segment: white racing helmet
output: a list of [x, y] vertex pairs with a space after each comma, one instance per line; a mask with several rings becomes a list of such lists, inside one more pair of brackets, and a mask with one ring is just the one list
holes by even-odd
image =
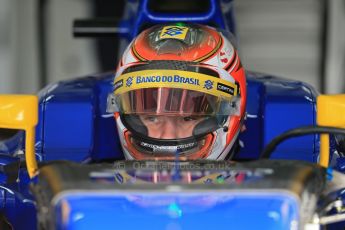
[[246, 85], [245, 74], [237, 53], [234, 47], [222, 33], [213, 28], [196, 24], [188, 25], [165, 25], [155, 26], [142, 32], [128, 47], [122, 58], [114, 79], [114, 92], [108, 97], [108, 111], [114, 113], [118, 131], [123, 150], [127, 159], [193, 159], [223, 159], [228, 156], [241, 128], [245, 112], [246, 92]]

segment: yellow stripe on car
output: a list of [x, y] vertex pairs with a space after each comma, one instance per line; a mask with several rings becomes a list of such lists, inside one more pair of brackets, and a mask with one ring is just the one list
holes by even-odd
[[[322, 95], [318, 96], [317, 101], [317, 124], [321, 126], [328, 126], [341, 128], [345, 128], [345, 93], [340, 95]], [[319, 163], [321, 166], [328, 167], [329, 163], [329, 152], [330, 148], [329, 141], [329, 134], [321, 134], [320, 140], [321, 144], [320, 151], [320, 159]]]
[[25, 144], [25, 156], [27, 168], [30, 177], [32, 177], [36, 174], [37, 170], [37, 164], [35, 156], [35, 151], [34, 147], [35, 141], [35, 127], [38, 121], [38, 97], [34, 95], [0, 95], [0, 128], [17, 129], [25, 130]]

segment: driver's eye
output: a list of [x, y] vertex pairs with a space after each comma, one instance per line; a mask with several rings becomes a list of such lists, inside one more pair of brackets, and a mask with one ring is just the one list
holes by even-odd
[[183, 120], [186, 121], [192, 121], [198, 119], [196, 117], [188, 116], [186, 117], [184, 117]]
[[155, 116], [147, 116], [149, 117], [145, 117], [144, 120], [152, 122], [155, 122], [159, 119]]

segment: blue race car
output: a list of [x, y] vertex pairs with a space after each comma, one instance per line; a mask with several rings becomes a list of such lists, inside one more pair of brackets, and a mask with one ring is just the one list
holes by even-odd
[[[5, 129], [1, 132], [0, 152], [1, 171], [0, 178], [2, 229], [94, 229], [134, 228], [167, 229], [204, 229], [212, 227], [242, 229], [337, 229], [345, 227], [344, 200], [345, 179], [343, 173], [345, 158], [334, 146], [334, 137], [326, 134], [345, 134], [342, 108], [345, 103], [344, 96], [332, 96], [320, 95], [308, 84], [251, 72], [244, 73], [235, 49], [224, 34], [234, 31], [233, 17], [227, 1], [209, 0], [200, 5], [200, 9], [185, 7], [182, 13], [171, 4], [167, 7], [157, 5], [157, 0], [128, 1], [126, 11], [128, 17], [116, 23], [111, 22], [75, 21], [75, 35], [94, 35], [101, 32], [136, 40], [127, 51], [116, 72], [84, 77], [47, 86], [39, 94], [38, 100], [35, 96], [0, 96], [0, 126]], [[173, 125], [172, 130], [181, 122], [194, 123], [193, 130], [183, 125], [183, 132], [174, 132], [175, 138], [161, 136], [166, 129], [149, 129], [161, 118]], [[208, 146], [214, 146], [220, 126], [225, 134], [225, 147], [213, 148], [217, 156], [212, 158]], [[184, 49], [196, 44], [205, 46], [205, 55]], [[146, 99], [155, 95], [156, 104], [126, 103]], [[157, 117], [147, 112], [164, 107], [165, 116]], [[180, 100], [168, 100], [172, 94], [181, 94]], [[158, 53], [152, 53], [146, 44], [153, 44]], [[136, 116], [127, 116], [117, 123], [121, 114], [130, 115]], [[155, 57], [163, 54], [165, 63]], [[164, 88], [160, 94], [151, 88]], [[174, 54], [184, 59], [177, 63]], [[206, 132], [217, 133], [210, 136], [202, 135]], [[208, 38], [207, 43], [201, 41], [199, 37]], [[93, 29], [97, 26], [104, 26], [102, 30]], [[217, 50], [211, 54], [207, 47]], [[295, 136], [283, 143], [278, 146], [281, 141]], [[26, 131], [13, 132], [12, 128]], [[205, 25], [221, 28], [216, 30]], [[122, 126], [129, 128], [123, 133]], [[188, 139], [191, 134], [198, 138]], [[183, 113], [182, 120], [176, 120]], [[144, 128], [148, 121], [151, 125]]]

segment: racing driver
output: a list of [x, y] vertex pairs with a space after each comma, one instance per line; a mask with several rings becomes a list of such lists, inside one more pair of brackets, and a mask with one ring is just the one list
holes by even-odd
[[241, 64], [237, 51], [225, 34], [211, 27], [202, 25], [177, 23], [177, 24], [158, 25], [144, 31], [135, 38], [126, 49], [115, 74], [113, 93], [108, 97], [108, 111], [114, 113], [121, 143], [126, 159], [134, 159], [138, 160], [149, 159], [174, 159], [178, 158], [184, 160], [202, 159], [221, 160], [231, 158], [234, 153], [234, 148], [245, 117], [246, 93], [246, 85], [245, 72]]

